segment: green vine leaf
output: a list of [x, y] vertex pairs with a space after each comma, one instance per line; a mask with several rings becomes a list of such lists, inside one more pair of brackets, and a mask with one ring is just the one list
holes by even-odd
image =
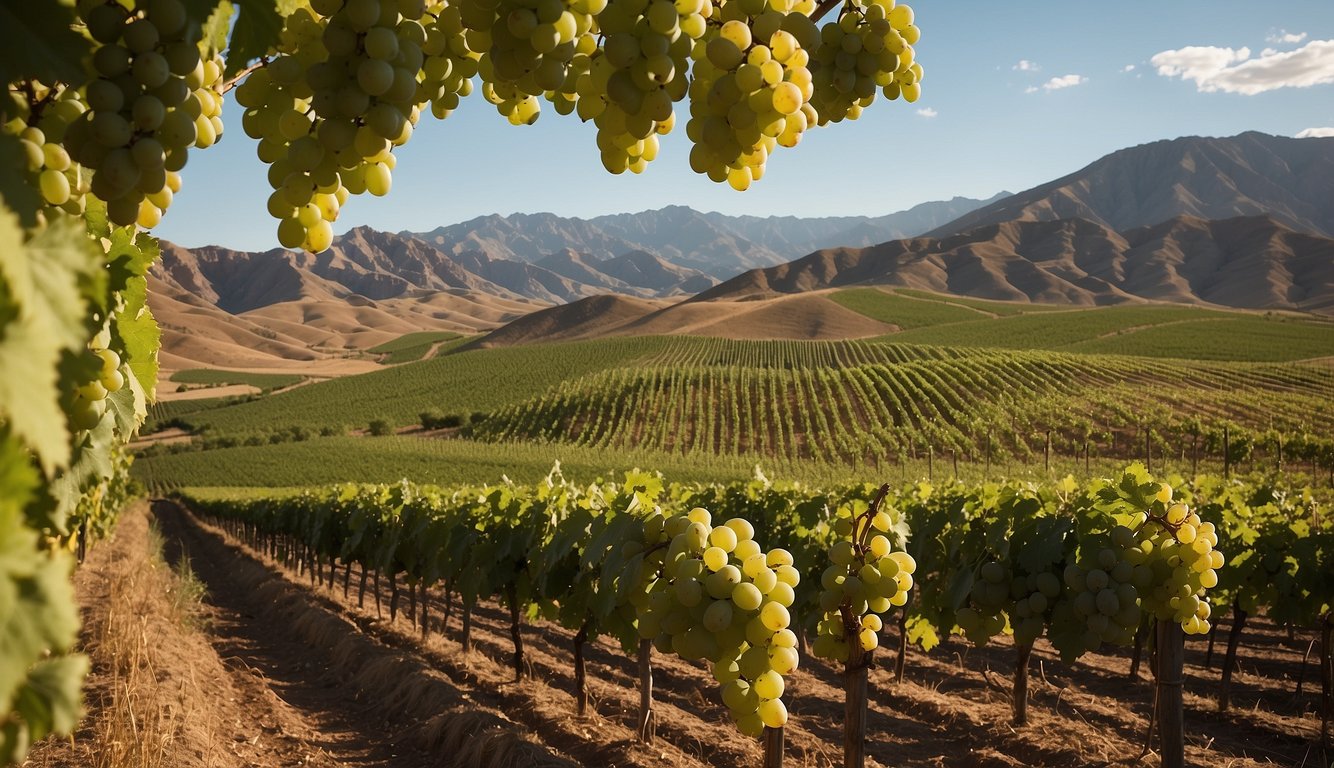
[[13, 214], [0, 210], [0, 292], [17, 305], [17, 315], [0, 330], [0, 400], [0, 413], [8, 420], [14, 433], [34, 451], [48, 476], [69, 460], [66, 420], [61, 408], [57, 368], [61, 351], [78, 348], [84, 343], [85, 288], [93, 281], [97, 260], [90, 250], [94, 247], [75, 224], [56, 221], [26, 245]]
[[60, 82], [77, 87], [88, 79], [82, 63], [91, 51], [91, 41], [73, 30], [74, 16], [72, 5], [54, 2], [33, 2], [29, 0], [0, 0], [0, 82], [13, 83], [27, 79], [35, 79], [48, 84]]
[[[11, 210], [17, 213], [20, 223], [25, 227], [34, 227], [37, 222], [37, 214], [42, 202], [37, 190], [22, 173], [11, 171], [0, 174], [0, 201]], [[27, 161], [19, 143], [18, 137], [9, 133], [0, 131], [0, 168], [11, 169], [25, 168]]]
[[270, 53], [277, 45], [283, 24], [283, 18], [274, 0], [236, 0], [238, 12], [227, 51], [225, 77], [230, 78], [240, 72], [251, 62]]

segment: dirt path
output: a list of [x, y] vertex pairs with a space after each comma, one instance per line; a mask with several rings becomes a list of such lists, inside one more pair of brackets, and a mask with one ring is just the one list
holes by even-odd
[[272, 613], [282, 606], [266, 604], [265, 576], [237, 566], [235, 558], [186, 522], [175, 506], [158, 504], [153, 508], [165, 539], [165, 556], [174, 564], [184, 553], [206, 588], [211, 614], [207, 635], [210, 645], [226, 666], [248, 708], [253, 707], [254, 739], [295, 741], [305, 746], [304, 754], [275, 755], [274, 765], [291, 765], [296, 757], [304, 765], [380, 766], [410, 768], [435, 764], [423, 750], [396, 744], [404, 729], [391, 721], [375, 703], [363, 701], [340, 678], [331, 659], [308, 644]]

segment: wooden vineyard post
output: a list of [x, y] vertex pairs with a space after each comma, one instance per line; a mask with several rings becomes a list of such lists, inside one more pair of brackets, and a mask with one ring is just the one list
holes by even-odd
[[639, 740], [644, 743], [652, 743], [652, 675], [651, 664], [652, 642], [641, 638], [638, 655], [640, 704], [640, 713], [637, 731]]
[[1152, 430], [1146, 428], [1144, 433], [1145, 437], [1145, 458], [1146, 470], [1150, 473], [1152, 473], [1151, 438]]
[[928, 461], [928, 480], [933, 482], [933, 455], [934, 451], [932, 445], [928, 445], [927, 455]]
[[1013, 723], [1016, 727], [1027, 725], [1028, 686], [1029, 678], [1029, 663], [1033, 647], [1031, 643], [1016, 644], [1017, 662], [1013, 687]]
[[1222, 671], [1222, 678], [1219, 703], [1219, 711], [1227, 711], [1230, 706], [1230, 689], [1233, 672], [1236, 665], [1236, 653], [1241, 633], [1247, 618], [1247, 612], [1240, 608], [1239, 603], [1233, 602], [1233, 621], [1229, 632], [1227, 646]]
[[585, 716], [587, 707], [588, 698], [583, 650], [588, 633], [588, 619], [581, 626], [578, 632], [573, 639], [574, 661], [574, 681], [576, 701], [576, 712], [578, 716]]
[[1184, 722], [1183, 699], [1184, 636], [1180, 623], [1168, 620], [1157, 622], [1156, 636], [1157, 646], [1157, 673], [1156, 692], [1159, 721], [1159, 747], [1162, 768], [1184, 768]]
[[954, 479], [958, 479], [958, 462], [957, 449], [951, 449], [952, 461], [952, 467], [953, 475]]
[[1045, 434], [1044, 451], [1044, 472], [1050, 473], [1051, 436], [1051, 431], [1047, 430]]
[[524, 649], [521, 628], [521, 613], [517, 598], [516, 586], [512, 582], [508, 587], [508, 594], [510, 606], [511, 625], [510, 629], [512, 641], [514, 647], [513, 664], [516, 682], [522, 680], [524, 676]]
[[1225, 424], [1223, 432], [1223, 462], [1224, 466], [1223, 473], [1225, 478], [1230, 477], [1230, 452], [1229, 429]]
[[1322, 747], [1327, 751], [1330, 747], [1330, 722], [1334, 717], [1334, 651], [1331, 647], [1331, 642], [1334, 638], [1334, 612], [1325, 614], [1322, 621], [1320, 666], [1321, 672], [1322, 704], [1322, 716], [1321, 739]]
[[991, 434], [989, 431], [987, 435], [985, 459], [985, 468], [984, 479], [989, 479], [991, 462], [992, 438]]
[[868, 691], [868, 672], [870, 655], [862, 650], [856, 636], [852, 635], [849, 644], [849, 656], [845, 671], [844, 768], [863, 768], [865, 764], [865, 749]]
[[470, 653], [472, 649], [471, 638], [472, 614], [472, 609], [473, 605], [471, 601], [465, 599], [463, 608], [461, 638], [461, 650], [466, 655]]
[[783, 764], [784, 742], [784, 731], [782, 727], [774, 728], [766, 727], [764, 731], [764, 768], [782, 768]]

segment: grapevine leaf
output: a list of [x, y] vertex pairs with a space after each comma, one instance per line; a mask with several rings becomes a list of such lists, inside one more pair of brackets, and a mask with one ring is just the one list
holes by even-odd
[[948, 612], [956, 610], [967, 603], [968, 597], [975, 583], [975, 577], [973, 571], [967, 568], [962, 568], [956, 572], [951, 584], [948, 596], [949, 603], [945, 607]]
[[89, 661], [86, 656], [76, 654], [41, 661], [32, 668], [25, 684], [19, 691], [15, 701], [15, 709], [29, 725], [33, 742], [51, 733], [70, 733], [77, 724], [81, 713], [81, 684], [89, 669]]
[[107, 413], [111, 415], [116, 433], [126, 440], [136, 432], [141, 420], [134, 389], [130, 386], [124, 386], [119, 390], [110, 394], [106, 397]]
[[24, 175], [13, 170], [24, 168], [27, 162], [16, 135], [0, 131], [0, 168], [4, 168], [8, 171], [0, 176], [0, 201], [11, 210], [17, 213], [21, 224], [26, 227], [34, 227], [37, 223], [37, 214], [42, 202], [37, 190]]
[[83, 315], [86, 304], [82, 287], [91, 281], [97, 260], [90, 255], [91, 243], [72, 224], [56, 221], [25, 246], [12, 215], [0, 210], [0, 293], [19, 303], [18, 313], [0, 332], [0, 371], [0, 409], [16, 434], [34, 451], [48, 475], [70, 458], [65, 417], [60, 407], [57, 370], [61, 350], [78, 348], [84, 341]]
[[91, 41], [73, 30], [74, 18], [73, 8], [62, 3], [25, 0], [3, 0], [0, 4], [0, 82], [14, 83], [27, 79], [35, 79], [47, 84], [63, 83], [77, 87], [86, 81], [87, 75], [81, 63], [91, 53]]
[[907, 618], [905, 625], [909, 642], [917, 645], [928, 652], [940, 643], [940, 636], [929, 620], [918, 616]]
[[[22, 536], [6, 536], [6, 539], [17, 539], [20, 546], [26, 542], [25, 552], [7, 543], [0, 553], [5, 568], [19, 568], [6, 573], [0, 572], [0, 625], [0, 657], [5, 663], [0, 665], [0, 704], [9, 704], [25, 677], [28, 667], [48, 651], [62, 651], [69, 648], [77, 637], [78, 613], [69, 574], [73, 563], [64, 552], [48, 555], [37, 552], [34, 535]], [[6, 526], [12, 530], [20, 525], [11, 520]]]
[[[8, 543], [10, 537], [14, 532], [6, 529], [4, 521], [19, 514], [29, 502], [33, 492], [39, 485], [40, 479], [28, 453], [4, 428], [0, 426], [0, 542]], [[5, 570], [0, 563], [0, 571]], [[4, 557], [1, 548], [0, 558]]]
[[103, 478], [110, 476], [114, 472], [110, 447], [116, 440], [114, 428], [115, 416], [105, 415], [95, 428], [82, 434], [82, 441], [76, 446], [71, 466], [59, 473], [49, 486], [50, 496], [55, 505], [53, 509], [47, 510], [44, 525], [63, 535], [70, 533], [66, 525], [69, 515], [74, 512], [83, 492]]
[[147, 303], [148, 289], [144, 275], [159, 253], [156, 241], [141, 235], [134, 243], [134, 254], [123, 261], [118, 259], [117, 263], [134, 275], [128, 278], [122, 294], [123, 305], [115, 317], [116, 330], [124, 347], [126, 358], [140, 389], [149, 402], [153, 402], [158, 370], [158, 352], [160, 345], [160, 329]]
[[235, 0], [238, 12], [227, 51], [225, 77], [230, 78], [236, 75], [251, 62], [270, 53], [278, 43], [283, 23], [282, 16], [274, 0]]
[[228, 0], [187, 0], [193, 15], [195, 6], [202, 12], [197, 15], [202, 21], [201, 49], [205, 55], [223, 51], [227, 46], [227, 37], [235, 11], [235, 6]]

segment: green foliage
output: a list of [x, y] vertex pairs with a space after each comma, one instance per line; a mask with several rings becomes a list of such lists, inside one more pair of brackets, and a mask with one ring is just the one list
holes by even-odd
[[1286, 316], [1242, 316], [1155, 325], [1073, 344], [1068, 347], [1071, 351], [1211, 360], [1285, 361], [1334, 356], [1334, 322]]
[[214, 369], [187, 369], [173, 373], [169, 380], [179, 383], [212, 386], [239, 385], [247, 385], [263, 390], [275, 389], [290, 386], [304, 381], [305, 377], [298, 374], [284, 374], [249, 372]]
[[406, 334], [392, 341], [381, 344], [366, 350], [374, 354], [383, 355], [382, 362], [386, 364], [398, 364], [420, 360], [434, 347], [444, 342], [464, 339], [457, 333], [441, 331], [425, 331]]
[[875, 288], [853, 288], [839, 291], [829, 294], [829, 299], [842, 306], [876, 320], [908, 329], [975, 320], [982, 316], [979, 312], [964, 307], [951, 305], [942, 301], [910, 297], [899, 290], [893, 293]]
[[[809, 625], [821, 615], [819, 587], [839, 522], [864, 511], [878, 489], [865, 483], [817, 488], [756, 476], [722, 485], [670, 483], [660, 474], [636, 470], [619, 475], [624, 481], [571, 483], [561, 465], [532, 483], [419, 486], [404, 482], [375, 486], [345, 484], [294, 494], [184, 493], [184, 500], [206, 515], [241, 521], [260, 533], [293, 536], [319, 553], [433, 585], [440, 581], [469, 605], [491, 596], [535, 607], [566, 627], [613, 635], [628, 652], [641, 634], [663, 553], [651, 559], [663, 520], [701, 506], [717, 521], [743, 516], [753, 524], [758, 545], [787, 549], [800, 578], [791, 610], [794, 622]], [[1024, 629], [1027, 643], [1048, 632], [1070, 661], [1102, 640], [1066, 630], [1082, 590], [1058, 582], [1088, 551], [1097, 551], [1121, 522], [1163, 512], [1162, 487], [1140, 467], [1131, 467], [1115, 479], [970, 485], [913, 483], [890, 489], [884, 504], [900, 522], [893, 535], [916, 562], [913, 596], [903, 617], [914, 641], [927, 649], [964, 628], [957, 624], [983, 581], [993, 583], [1002, 595], [992, 622], [966, 633], [978, 642]], [[1229, 558], [1242, 557], [1255, 540], [1250, 522], [1286, 520], [1301, 559], [1277, 559], [1268, 575], [1286, 587], [1263, 594], [1248, 605], [1282, 611], [1277, 601], [1301, 593], [1303, 610], [1287, 613], [1303, 625], [1316, 622], [1334, 598], [1334, 534], [1325, 511], [1304, 491], [1202, 478], [1175, 484], [1176, 495], [1215, 519], [1219, 549]], [[1144, 610], [1150, 609], [1154, 590], [1171, 579], [1172, 567], [1148, 568], [1140, 584]], [[1027, 583], [1042, 584], [1044, 610], [1025, 613], [1033, 604]], [[1139, 598], [1127, 603], [1126, 626], [1137, 626], [1141, 608]]]
[[995, 316], [1007, 316], [1019, 314], [1068, 310], [1069, 306], [1054, 304], [1040, 304], [1016, 301], [991, 301], [903, 288], [894, 288], [896, 293], [905, 296], [967, 307]]

